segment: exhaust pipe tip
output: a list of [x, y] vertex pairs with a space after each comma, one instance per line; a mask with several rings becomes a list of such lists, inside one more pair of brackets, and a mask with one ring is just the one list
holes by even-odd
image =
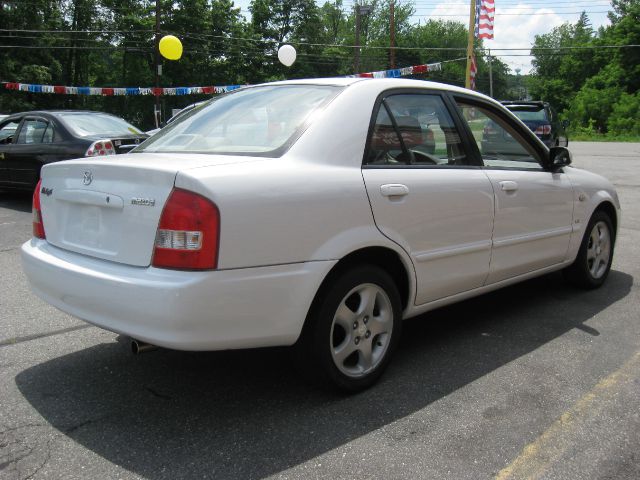
[[157, 349], [159, 347], [139, 340], [133, 339], [131, 342], [131, 350], [134, 355], [137, 355]]

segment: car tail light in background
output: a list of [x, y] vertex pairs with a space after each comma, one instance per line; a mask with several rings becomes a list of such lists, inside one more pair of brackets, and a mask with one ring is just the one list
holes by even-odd
[[162, 213], [156, 235], [152, 264], [154, 267], [194, 270], [216, 269], [217, 265], [220, 221], [219, 210], [215, 204], [202, 196], [190, 191], [179, 189], [174, 189], [169, 196]]
[[108, 155], [115, 155], [116, 153], [114, 146], [111, 140], [99, 140], [92, 143], [85, 153], [85, 157], [103, 156]]
[[486, 124], [483, 129], [483, 135], [495, 135], [499, 132], [490, 124]]
[[46, 237], [42, 217], [40, 199], [41, 179], [37, 184], [33, 194], [32, 206], [33, 224], [32, 222], [33, 230], [33, 236], [37, 238], [45, 239]]
[[429, 129], [427, 129], [426, 134], [426, 141], [429, 142], [434, 142], [434, 134], [433, 130]]
[[546, 125], [542, 125], [538, 126], [534, 132], [537, 135], [549, 135], [551, 132], [551, 125], [549, 124], [544, 124]]

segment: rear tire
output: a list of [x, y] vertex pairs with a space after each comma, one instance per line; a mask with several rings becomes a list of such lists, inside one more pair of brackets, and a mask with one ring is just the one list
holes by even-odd
[[565, 278], [574, 285], [584, 289], [594, 289], [600, 287], [605, 281], [610, 271], [614, 250], [615, 235], [609, 215], [602, 211], [596, 211], [592, 216], [587, 227], [575, 262], [563, 271]]
[[314, 380], [342, 391], [352, 393], [366, 389], [378, 380], [387, 366], [399, 340], [402, 322], [402, 310], [398, 290], [389, 274], [377, 267], [370, 265], [361, 265], [348, 270], [329, 283], [318, 295], [310, 312], [301, 336], [294, 348], [300, 370]]

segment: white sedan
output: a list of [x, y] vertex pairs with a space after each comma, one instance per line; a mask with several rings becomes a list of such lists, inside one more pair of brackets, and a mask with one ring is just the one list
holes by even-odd
[[[129, 154], [108, 158], [75, 160], [46, 165], [33, 199], [34, 237], [22, 246], [23, 267], [35, 293], [56, 307], [100, 327], [150, 344], [181, 350], [208, 350], [293, 345], [304, 371], [345, 391], [367, 388], [381, 376], [398, 342], [403, 319], [551, 271], [563, 270], [569, 280], [587, 289], [601, 286], [609, 273], [621, 208], [613, 186], [602, 177], [569, 166], [572, 159], [566, 147], [547, 148], [521, 121], [493, 99], [467, 90], [436, 83], [395, 79], [327, 79], [281, 82], [243, 88], [212, 100], [192, 115], [165, 128]], [[483, 136], [502, 136], [505, 150], [483, 148]]]

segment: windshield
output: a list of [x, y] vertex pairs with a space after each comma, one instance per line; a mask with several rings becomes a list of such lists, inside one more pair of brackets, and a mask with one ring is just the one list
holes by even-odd
[[508, 107], [512, 112], [523, 121], [547, 121], [546, 113], [544, 108], [538, 107]]
[[134, 152], [182, 152], [271, 156], [280, 156], [302, 132], [312, 113], [335, 97], [342, 88], [334, 86], [306, 85], [279, 85], [248, 88], [224, 95], [197, 109], [174, 122], [138, 147]]
[[82, 137], [98, 135], [113, 136], [137, 134], [141, 134], [141, 131], [121, 118], [111, 115], [99, 113], [82, 112], [84, 113], [62, 113], [58, 114], [64, 121], [67, 126], [77, 135]]

